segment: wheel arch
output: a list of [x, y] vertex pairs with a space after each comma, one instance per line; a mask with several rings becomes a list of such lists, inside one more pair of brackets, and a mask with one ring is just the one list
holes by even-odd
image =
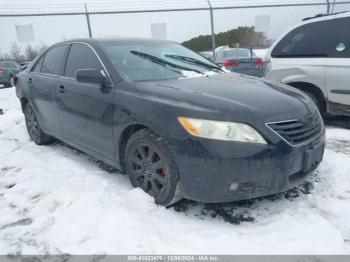
[[29, 100], [25, 97], [21, 97], [20, 100], [22, 112], [24, 113], [25, 106], [29, 103]]
[[306, 91], [314, 95], [320, 102], [322, 107], [322, 111], [325, 112], [327, 112], [327, 100], [322, 91], [319, 87], [311, 83], [307, 82], [297, 81], [299, 82], [290, 82], [286, 84], [290, 86], [299, 89], [297, 90]]
[[142, 124], [135, 123], [128, 126], [122, 131], [120, 136], [119, 137], [119, 143], [118, 147], [119, 157], [119, 162], [121, 171], [125, 172], [125, 152], [127, 143], [131, 136], [136, 132], [142, 129], [152, 129], [147, 126]]

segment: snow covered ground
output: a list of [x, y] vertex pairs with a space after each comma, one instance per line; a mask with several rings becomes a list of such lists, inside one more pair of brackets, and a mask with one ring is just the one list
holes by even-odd
[[170, 209], [155, 205], [152, 199], [140, 190], [131, 188], [127, 177], [95, 161], [86, 155], [58, 142], [50, 146], [37, 146], [29, 140], [25, 127], [24, 119], [13, 88], [0, 90], [0, 107], [5, 111], [0, 117], [0, 254], [158, 254], [209, 254], [350, 254], [350, 129], [327, 127], [327, 148], [323, 162], [315, 173], [302, 185], [285, 193], [255, 200], [219, 205], [208, 205], [185, 201]]

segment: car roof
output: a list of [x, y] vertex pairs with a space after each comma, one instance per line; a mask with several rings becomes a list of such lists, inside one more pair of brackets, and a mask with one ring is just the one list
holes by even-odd
[[309, 17], [305, 18], [294, 26], [292, 27], [295, 28], [304, 24], [330, 20], [341, 18], [350, 17], [350, 12], [346, 11], [345, 12], [341, 12], [330, 14], [319, 14], [313, 17]]
[[246, 48], [229, 48], [231, 49], [227, 49], [219, 50], [224, 52], [229, 51], [250, 51], [250, 49]]
[[313, 19], [321, 18], [326, 17], [330, 19], [328, 20], [335, 18], [334, 16], [339, 15], [337, 14], [341, 14], [348, 13], [348, 11], [342, 11], [344, 12], [340, 12], [329, 14], [323, 14], [321, 13], [316, 15], [312, 17], [307, 17], [301, 20], [303, 21], [307, 21]]
[[135, 37], [131, 38], [127, 38], [118, 37], [114, 38], [82, 38], [72, 39], [61, 42], [55, 44], [53, 45], [62, 44], [67, 44], [77, 42], [81, 42], [90, 44], [94, 45], [95, 44], [105, 43], [122, 42], [126, 42], [124, 43], [131, 42], [159, 42], [157, 43], [166, 42], [175, 42], [173, 41], [167, 40], [163, 40], [148, 38], [137, 38]]

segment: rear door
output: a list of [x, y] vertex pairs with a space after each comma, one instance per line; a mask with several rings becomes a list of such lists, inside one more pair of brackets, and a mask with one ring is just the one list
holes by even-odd
[[64, 78], [62, 76], [58, 89], [58, 103], [63, 132], [65, 139], [88, 149], [112, 160], [114, 153], [112, 128], [114, 107], [113, 100], [113, 90], [112, 86], [102, 86], [99, 84], [80, 83], [76, 81], [75, 75], [78, 70], [83, 69], [95, 69], [103, 72], [106, 76], [107, 74], [96, 52], [89, 45], [82, 43], [73, 43], [69, 50], [65, 68]]
[[[329, 47], [327, 59], [326, 78], [328, 93], [329, 101], [334, 103], [346, 105], [350, 105], [350, 30], [349, 32], [350, 24], [350, 17], [346, 17], [342, 18], [335, 19], [328, 21], [331, 27], [331, 36], [327, 38], [329, 42]], [[350, 113], [350, 107], [349, 110]]]
[[64, 44], [50, 48], [37, 62], [29, 74], [27, 79], [27, 83], [29, 87], [31, 100], [39, 120], [41, 126], [45, 132], [56, 136], [60, 137], [61, 132], [56, 101], [56, 88], [59, 84], [59, 77], [63, 74], [64, 64], [64, 59], [68, 46]]
[[327, 51], [325, 32], [328, 32], [327, 23], [323, 21], [319, 22], [311, 22], [300, 26], [287, 33], [276, 45], [272, 50], [271, 55], [271, 62], [266, 77], [272, 80], [278, 81], [283, 83], [302, 82], [310, 83], [320, 88], [324, 95], [327, 95], [325, 76], [325, 72]]

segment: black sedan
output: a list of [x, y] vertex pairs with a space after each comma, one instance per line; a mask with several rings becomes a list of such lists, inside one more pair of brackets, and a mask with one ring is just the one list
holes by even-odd
[[225, 73], [216, 64], [174, 42], [153, 40], [126, 39], [102, 40], [80, 39], [59, 43], [50, 47], [14, 79], [17, 95], [20, 100], [25, 117], [29, 136], [37, 145], [46, 144], [57, 138], [94, 157], [127, 173], [133, 186], [141, 188], [155, 198], [156, 203], [168, 206], [182, 198], [206, 202], [224, 202], [252, 198], [284, 191], [301, 181], [317, 167], [323, 156], [325, 140], [325, 132], [322, 120], [314, 103], [306, 96], [290, 87], [233, 73]]

